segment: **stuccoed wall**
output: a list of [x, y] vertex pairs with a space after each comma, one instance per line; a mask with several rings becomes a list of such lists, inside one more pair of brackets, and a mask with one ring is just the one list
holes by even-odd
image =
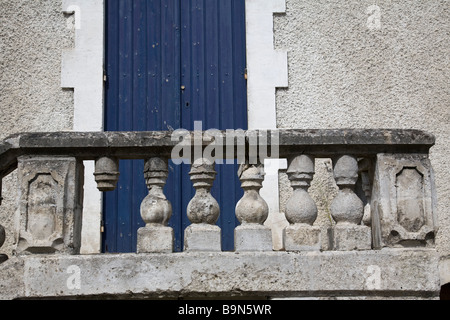
[[[0, 140], [16, 132], [51, 131], [71, 130], [73, 114], [73, 91], [61, 89], [61, 54], [63, 49], [73, 47], [73, 20], [62, 13], [60, 1], [50, 0], [31, 1], [27, 0], [0, 0], [0, 121], [1, 125], [0, 134]], [[0, 223], [6, 227], [7, 239], [4, 247], [0, 249], [2, 252], [9, 253], [13, 241], [12, 228], [17, 195], [16, 176], [14, 172], [4, 180], [2, 193], [4, 200], [0, 209]]]
[[[277, 90], [277, 119], [279, 128], [410, 128], [426, 130], [436, 136], [437, 142], [430, 152], [435, 171], [438, 197], [438, 207], [440, 231], [437, 237], [437, 248], [442, 256], [450, 254], [450, 166], [447, 160], [450, 153], [450, 98], [449, 94], [450, 72], [449, 64], [450, 40], [450, 6], [447, 0], [408, 0], [404, 1], [372, 0], [287, 0], [287, 13], [275, 17], [275, 43], [277, 49], [287, 49], [289, 62], [289, 88]], [[318, 159], [316, 168], [317, 174], [310, 190], [320, 209], [318, 225], [327, 225], [331, 223], [327, 217], [331, 191], [335, 189], [330, 160]], [[285, 174], [281, 174], [282, 185], [281, 206], [282, 211], [291, 191]], [[378, 4], [379, 15], [368, 7]]]

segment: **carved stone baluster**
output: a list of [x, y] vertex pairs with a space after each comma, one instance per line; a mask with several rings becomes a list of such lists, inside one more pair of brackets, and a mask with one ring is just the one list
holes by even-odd
[[272, 234], [271, 229], [263, 225], [268, 216], [269, 210], [268, 206], [265, 200], [260, 196], [259, 191], [262, 187], [264, 176], [263, 164], [258, 166], [243, 164], [240, 168], [238, 174], [241, 181], [241, 185], [244, 190], [244, 195], [236, 205], [236, 215], [241, 225], [235, 229], [235, 251], [273, 251]]
[[185, 229], [184, 246], [184, 251], [221, 251], [221, 229], [215, 224], [219, 218], [220, 210], [219, 204], [210, 193], [216, 174], [214, 168], [214, 164], [205, 159], [197, 159], [193, 164], [190, 172], [191, 180], [196, 191], [195, 195], [188, 205], [187, 210], [187, 215], [192, 224]]
[[320, 250], [321, 246], [321, 231], [319, 227], [314, 227], [313, 224], [316, 221], [318, 212], [316, 204], [309, 194], [308, 191], [315, 172], [315, 165], [313, 156], [302, 155], [289, 160], [289, 167], [287, 171], [288, 177], [294, 190], [292, 197], [288, 201], [286, 205], [286, 217], [290, 225], [284, 231], [284, 244], [286, 251], [316, 250]]
[[146, 224], [146, 226], [138, 230], [137, 249], [137, 253], [169, 253], [173, 252], [174, 233], [172, 228], [167, 226], [169, 220], [172, 214], [172, 208], [171, 204], [166, 198], [163, 191], [168, 175], [168, 167], [166, 159], [156, 158], [152, 158], [146, 161], [144, 169], [144, 174], [149, 193], [143, 201], [141, 205], [141, 214], [142, 218]]
[[331, 204], [331, 214], [336, 223], [333, 233], [334, 250], [364, 250], [371, 249], [371, 229], [361, 224], [364, 212], [364, 206], [362, 200], [355, 194], [354, 190], [358, 177], [358, 164], [357, 159], [353, 156], [346, 155], [338, 157], [334, 164], [334, 174], [336, 182], [339, 188], [338, 194]]
[[95, 170], [94, 174], [98, 189], [103, 192], [111, 191], [115, 190], [119, 177], [120, 173], [119, 172], [119, 160], [115, 158], [107, 157], [103, 157], [96, 160], [95, 165]]

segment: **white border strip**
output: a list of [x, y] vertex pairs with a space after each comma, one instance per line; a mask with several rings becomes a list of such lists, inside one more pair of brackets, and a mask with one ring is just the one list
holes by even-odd
[[274, 50], [273, 18], [273, 14], [285, 12], [286, 7], [285, 0], [246, 0], [247, 56], [248, 88], [248, 120], [249, 129], [276, 129], [276, 87], [288, 87], [288, 68], [287, 51]]
[[[248, 77], [248, 123], [249, 129], [277, 129], [276, 104], [276, 87], [288, 87], [288, 64], [287, 51], [274, 50], [273, 13], [284, 13], [286, 9], [285, 0], [246, 0], [247, 69]], [[264, 165], [266, 174], [261, 194], [268, 204], [269, 208], [269, 217], [265, 224], [272, 228], [274, 250], [280, 250], [284, 247], [282, 239], [282, 231], [287, 223], [284, 214], [280, 212], [279, 199], [279, 180], [278, 173], [280, 169], [287, 169], [287, 159], [266, 160]]]
[[[62, 12], [69, 14], [74, 14], [75, 24], [75, 47], [64, 51], [62, 58], [61, 84], [62, 88], [74, 88], [74, 108], [73, 131], [103, 131], [103, 73], [104, 39], [104, 0], [62, 0]], [[85, 170], [84, 198], [83, 219], [83, 229], [81, 254], [99, 253], [101, 249], [101, 235], [100, 231], [102, 211], [102, 196], [96, 185], [93, 174], [94, 170], [94, 161], [85, 161]]]

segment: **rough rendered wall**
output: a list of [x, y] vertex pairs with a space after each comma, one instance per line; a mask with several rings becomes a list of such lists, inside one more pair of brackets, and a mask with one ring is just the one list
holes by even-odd
[[[431, 157], [436, 175], [440, 232], [437, 237], [437, 246], [442, 256], [450, 254], [450, 165], [447, 159], [450, 154], [450, 98], [449, 94], [450, 72], [449, 64], [450, 58], [450, 3], [446, 0], [408, 0], [402, 1], [380, 0], [287, 0], [287, 13], [275, 17], [275, 48], [288, 50], [289, 68], [289, 88], [277, 90], [277, 119], [279, 128], [407, 128], [422, 129], [434, 134], [437, 139], [436, 146], [432, 148]], [[336, 187], [333, 180], [330, 161], [319, 159], [317, 163], [317, 176], [310, 189], [320, 208], [320, 224], [330, 223], [326, 216], [328, 206]], [[281, 210], [290, 192], [286, 175], [282, 174]], [[368, 8], [375, 3], [379, 6], [379, 16], [376, 7]]]
[[[62, 2], [53, 0], [0, 0], [0, 140], [13, 133], [28, 131], [55, 131], [68, 130], [72, 129], [73, 107], [73, 91], [61, 90], [61, 54], [63, 49], [73, 46], [74, 34], [70, 27], [71, 21], [61, 11]], [[13, 237], [11, 230], [16, 203], [16, 177], [14, 173], [4, 179], [3, 192], [4, 201], [0, 209], [0, 224], [4, 225], [7, 230], [7, 239], [4, 247], [0, 251], [9, 253]]]

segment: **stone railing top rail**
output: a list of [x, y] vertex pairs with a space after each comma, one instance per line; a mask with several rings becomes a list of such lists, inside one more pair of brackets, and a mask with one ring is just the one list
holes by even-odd
[[[17, 157], [24, 155], [55, 155], [74, 156], [82, 160], [94, 160], [101, 156], [112, 156], [123, 159], [141, 159], [156, 156], [170, 156], [172, 148], [178, 144], [181, 140], [174, 138], [174, 131], [152, 131], [148, 132], [62, 132], [40, 133], [21, 133], [9, 136], [0, 143], [0, 176], [5, 176], [17, 167]], [[269, 144], [274, 133], [278, 133], [278, 142], [272, 141], [273, 145], [279, 145], [279, 157], [286, 157], [290, 155], [309, 154], [319, 157], [327, 157], [345, 154], [352, 154], [356, 156], [369, 156], [381, 153], [428, 153], [429, 149], [435, 144], [435, 137], [431, 134], [418, 130], [384, 129], [311, 129], [307, 130], [287, 129], [277, 130], [249, 130], [244, 132], [248, 143], [248, 137], [252, 135], [268, 137]], [[230, 133], [225, 131], [221, 131], [224, 146], [226, 140]], [[203, 145], [209, 144], [215, 139], [203, 138]], [[194, 131], [187, 132], [194, 138]], [[203, 137], [211, 136], [205, 131]]]

